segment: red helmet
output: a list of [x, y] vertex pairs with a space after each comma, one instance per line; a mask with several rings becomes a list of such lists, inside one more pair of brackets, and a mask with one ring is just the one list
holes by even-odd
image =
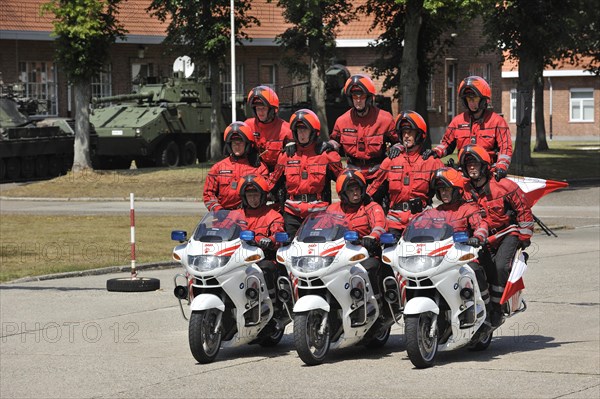
[[[312, 111], [308, 109], [301, 109], [293, 113], [289, 122], [292, 133], [297, 145], [305, 146], [315, 141], [319, 134], [320, 130], [320, 122], [318, 116]], [[300, 144], [297, 135], [297, 131], [298, 125], [304, 125], [311, 129], [310, 138], [307, 144]]]
[[231, 142], [234, 137], [238, 136], [242, 138], [246, 145], [245, 150], [245, 154], [247, 154], [250, 147], [254, 145], [255, 141], [255, 138], [249, 125], [241, 121], [237, 121], [232, 123], [225, 129], [224, 134], [225, 148], [227, 153], [230, 154], [232, 153], [231, 146]]
[[267, 201], [268, 185], [265, 179], [262, 176], [248, 175], [241, 178], [238, 183], [238, 193], [241, 199], [243, 208], [247, 208], [250, 207], [247, 201], [246, 196], [247, 191], [258, 191], [260, 194], [260, 202], [259, 207], [265, 205]]
[[340, 199], [342, 203], [349, 204], [349, 199], [345, 191], [352, 182], [357, 183], [361, 190], [361, 199], [364, 199], [367, 183], [365, 178], [361, 172], [357, 170], [345, 169], [338, 177], [336, 181], [336, 190]]
[[434, 172], [431, 181], [431, 187], [435, 190], [436, 196], [440, 201], [441, 199], [439, 192], [439, 188], [449, 187], [453, 188], [452, 197], [452, 202], [461, 201], [464, 190], [464, 177], [456, 170], [452, 168], [440, 168]]
[[367, 103], [369, 106], [372, 102], [375, 95], [375, 87], [373, 82], [369, 76], [362, 74], [355, 74], [348, 79], [345, 84], [343, 90], [344, 95], [347, 97], [350, 106], [354, 106], [352, 99], [352, 92], [359, 92], [367, 95]]
[[458, 94], [466, 108], [469, 109], [467, 103], [466, 98], [470, 91], [476, 96], [481, 98], [479, 105], [478, 110], [482, 110], [487, 108], [488, 103], [491, 99], [491, 90], [489, 84], [482, 78], [478, 76], [470, 76], [462, 80], [459, 86]]
[[250, 91], [247, 98], [247, 102], [253, 111], [256, 118], [256, 114], [255, 107], [258, 105], [263, 105], [269, 107], [268, 120], [272, 119], [278, 111], [279, 107], [279, 99], [277, 95], [274, 90], [267, 86], [262, 85], [254, 88]]
[[492, 162], [489, 154], [483, 147], [473, 144], [469, 144], [461, 149], [458, 156], [459, 163], [461, 167], [463, 175], [468, 178], [469, 178], [466, 166], [468, 159], [472, 157], [482, 165], [480, 173], [483, 176], [491, 170], [491, 166]]
[[420, 114], [414, 111], [409, 110], [403, 111], [396, 117], [395, 126], [396, 131], [400, 134], [402, 130], [408, 129], [412, 129], [417, 130], [419, 134], [417, 135], [416, 140], [416, 144], [422, 144], [427, 136], [427, 125], [425, 121]]

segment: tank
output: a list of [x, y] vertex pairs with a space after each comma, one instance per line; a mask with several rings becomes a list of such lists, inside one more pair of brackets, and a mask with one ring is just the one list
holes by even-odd
[[55, 118], [39, 120], [33, 120], [24, 112], [38, 113], [36, 101], [31, 99], [23, 99], [16, 97], [14, 91], [5, 89], [12, 85], [4, 85], [0, 93], [0, 181], [23, 181], [53, 177], [66, 173], [72, 166], [73, 159], [74, 137], [72, 128], [65, 118]]
[[[326, 94], [325, 105], [329, 131], [331, 134], [337, 118], [349, 110], [350, 106], [346, 98], [343, 93], [343, 88], [347, 80], [351, 76], [348, 70], [344, 65], [339, 64], [335, 64], [326, 69], [326, 77], [325, 86]], [[280, 106], [279, 116], [287, 121], [296, 110], [304, 108], [313, 109], [310, 99], [309, 91], [310, 83], [307, 81], [281, 87], [283, 89], [294, 89], [293, 102], [286, 104]], [[391, 98], [380, 95], [376, 95], [374, 100], [378, 107], [392, 113]]]
[[[137, 167], [157, 166], [162, 167], [172, 167], [190, 165], [205, 161], [209, 158], [211, 102], [208, 88], [209, 82], [180, 76], [166, 79], [162, 82], [156, 82], [151, 79], [141, 85], [136, 93], [97, 98], [92, 99], [93, 109], [90, 116], [90, 121], [97, 135], [96, 147], [92, 156], [93, 167], [99, 169], [128, 168], [134, 159]], [[228, 119], [222, 115], [230, 113], [230, 107], [224, 107], [219, 122], [219, 131], [223, 130]]]

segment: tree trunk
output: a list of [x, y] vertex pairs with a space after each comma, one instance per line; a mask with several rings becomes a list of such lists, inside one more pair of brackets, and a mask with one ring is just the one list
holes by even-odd
[[422, 16], [421, 16], [424, 0], [408, 0], [406, 4], [406, 21], [404, 39], [404, 45], [402, 53], [402, 59], [400, 67], [400, 80], [401, 84], [400, 91], [402, 102], [402, 109], [407, 110], [416, 110], [417, 90], [419, 82], [418, 71], [418, 45], [419, 33], [422, 23]]
[[526, 55], [527, 51], [523, 51], [519, 61], [519, 77], [517, 87], [517, 110], [516, 121], [517, 129], [516, 142], [512, 162], [514, 165], [516, 174], [524, 175], [524, 165], [531, 165], [531, 126], [532, 104], [532, 96], [535, 79], [538, 70], [536, 60], [532, 57]]
[[222, 136], [225, 129], [223, 121], [221, 106], [222, 102], [219, 68], [218, 61], [210, 60], [210, 69], [211, 105], [211, 116], [210, 120], [211, 124], [210, 155], [211, 160], [216, 161], [222, 158]]
[[543, 152], [549, 149], [546, 139], [546, 133], [544, 115], [544, 91], [543, 68], [541, 69], [535, 81], [535, 110], [536, 136], [536, 143], [534, 148], [534, 152]]
[[90, 139], [89, 122], [89, 107], [91, 91], [90, 83], [85, 81], [79, 81], [73, 85], [74, 93], [75, 121], [74, 156], [72, 170], [75, 172], [87, 169], [91, 169], [90, 145], [89, 144]]
[[310, 71], [311, 102], [321, 124], [320, 137], [325, 140], [329, 140], [329, 135], [325, 101], [326, 96], [325, 87], [325, 69], [321, 62], [311, 58]]

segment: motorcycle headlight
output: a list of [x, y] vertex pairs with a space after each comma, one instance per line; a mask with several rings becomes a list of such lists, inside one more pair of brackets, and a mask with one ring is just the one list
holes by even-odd
[[188, 255], [188, 265], [193, 269], [199, 272], [204, 272], [208, 271], [224, 266], [229, 261], [230, 257], [223, 257], [208, 255]]
[[334, 261], [334, 257], [307, 256], [306, 256], [301, 256], [297, 257], [292, 257], [292, 268], [296, 269], [302, 272], [307, 273], [315, 271], [324, 268], [328, 267]]
[[400, 267], [410, 272], [414, 273], [418, 273], [435, 267], [439, 265], [444, 257], [442, 256], [424, 256], [421, 255], [417, 256], [399, 257], [399, 261]]

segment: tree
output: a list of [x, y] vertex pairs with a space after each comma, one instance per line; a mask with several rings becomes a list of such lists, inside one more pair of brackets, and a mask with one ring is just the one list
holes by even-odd
[[119, 38], [123, 39], [127, 32], [117, 20], [118, 10], [121, 0], [52, 0], [42, 6], [41, 13], [52, 12], [56, 17], [53, 22], [53, 34], [57, 39], [55, 40], [56, 50], [55, 56], [58, 64], [62, 66], [68, 80], [74, 86], [75, 130], [73, 171], [92, 168], [89, 147], [89, 106], [91, 91], [91, 79], [99, 74], [109, 56], [110, 46]]
[[[597, 19], [598, 15], [597, 6], [590, 0], [513, 0], [500, 3], [490, 2], [484, 15], [484, 22], [488, 36], [486, 48], [499, 48], [505, 50], [507, 57], [518, 61], [517, 106], [517, 133], [515, 149], [513, 153], [513, 164], [516, 168], [516, 172], [522, 174], [524, 166], [531, 164], [531, 133], [532, 95], [536, 82], [540, 82], [543, 77], [542, 73], [546, 66], [556, 66], [556, 60], [569, 56], [575, 61], [580, 59], [580, 55], [594, 52], [594, 41], [589, 37], [596, 37], [595, 52], [598, 53]], [[542, 143], [538, 150], [544, 149]]]
[[[301, 77], [310, 76], [310, 91], [312, 107], [317, 114], [321, 122], [321, 136], [327, 138], [329, 133], [325, 107], [325, 71], [335, 54], [336, 29], [342, 24], [347, 24], [356, 17], [352, 14], [352, 3], [348, 0], [278, 0], [278, 6], [284, 8], [283, 15], [286, 21], [293, 25], [284, 32], [277, 36], [277, 40], [284, 50], [291, 52], [293, 56], [284, 57], [283, 62], [294, 76]], [[310, 59], [307, 66], [306, 62], [306, 54]]]
[[[224, 69], [230, 46], [230, 0], [153, 0], [148, 8], [149, 12], [163, 22], [169, 20], [169, 24], [164, 42], [171, 52], [185, 53], [191, 57], [199, 71], [210, 76], [210, 87], [212, 107], [211, 116], [211, 142], [210, 147], [211, 159], [217, 160], [222, 152], [222, 134], [225, 127], [219, 125], [222, 101], [221, 94], [220, 74]], [[248, 35], [242, 29], [254, 24], [259, 25], [259, 21], [248, 13], [251, 8], [251, 0], [235, 0], [234, 4], [235, 16], [234, 28], [236, 42], [241, 44], [241, 39], [248, 39]]]
[[367, 0], [364, 6], [359, 7], [359, 12], [375, 17], [371, 29], [378, 26], [384, 29], [375, 46], [380, 56], [368, 66], [375, 77], [384, 76], [383, 91], [392, 90], [394, 98], [400, 98], [402, 109], [414, 109], [426, 118], [427, 115], [426, 100], [426, 88], [433, 70], [443, 64], [438, 61], [444, 58], [444, 54], [453, 43], [453, 38], [445, 33], [457, 29], [460, 22], [467, 22], [475, 15], [479, 1], [446, 1], [442, 2], [427, 0]]

